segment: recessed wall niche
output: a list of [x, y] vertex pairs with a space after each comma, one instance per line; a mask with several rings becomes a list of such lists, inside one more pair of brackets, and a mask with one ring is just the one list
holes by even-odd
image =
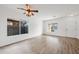
[[27, 21], [24, 20], [20, 21], [11, 19], [7, 19], [7, 36], [19, 35], [20, 34], [28, 34], [28, 26]]

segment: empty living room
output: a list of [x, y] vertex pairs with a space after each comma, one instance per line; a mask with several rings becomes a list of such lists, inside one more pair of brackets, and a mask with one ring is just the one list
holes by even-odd
[[0, 54], [79, 54], [79, 4], [0, 4]]

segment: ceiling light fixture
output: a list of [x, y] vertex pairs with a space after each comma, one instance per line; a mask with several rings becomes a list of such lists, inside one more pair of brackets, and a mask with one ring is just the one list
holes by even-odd
[[29, 16], [34, 16], [34, 13], [38, 13], [38, 10], [33, 10], [29, 4], [25, 4], [25, 8], [18, 8], [16, 9], [24, 10], [24, 13], [22, 14], [26, 14], [24, 15], [31, 17]]

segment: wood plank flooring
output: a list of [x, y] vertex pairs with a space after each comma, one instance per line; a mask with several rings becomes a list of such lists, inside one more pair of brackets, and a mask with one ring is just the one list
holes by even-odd
[[0, 48], [0, 54], [78, 54], [79, 52], [79, 39], [73, 38], [64, 37], [54, 36], [45, 35], [41, 35], [41, 36], [29, 39], [28, 39], [24, 41], [20, 42], [10, 45], [3, 47]]

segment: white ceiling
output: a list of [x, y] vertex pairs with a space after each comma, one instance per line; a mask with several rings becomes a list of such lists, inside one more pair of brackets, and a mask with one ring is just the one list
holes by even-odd
[[[39, 10], [39, 13], [36, 13], [35, 16], [32, 16], [36, 18], [45, 20], [46, 19], [56, 18], [65, 16], [69, 15], [73, 14], [71, 15], [79, 13], [79, 5], [77, 4], [33, 4], [31, 5], [32, 9], [36, 9]], [[11, 9], [15, 11], [17, 8], [18, 7], [24, 7], [24, 5], [22, 4], [9, 4], [5, 5], [1, 5]]]

